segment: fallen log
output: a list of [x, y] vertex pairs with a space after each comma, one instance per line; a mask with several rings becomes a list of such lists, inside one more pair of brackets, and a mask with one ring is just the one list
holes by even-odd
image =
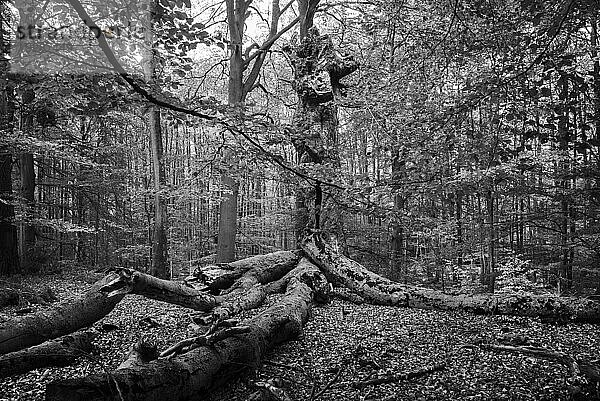
[[344, 256], [337, 248], [335, 240], [329, 241], [324, 240], [319, 233], [308, 235], [301, 247], [310, 259], [319, 266], [330, 282], [345, 286], [369, 302], [376, 304], [415, 308], [449, 310], [462, 310], [478, 314], [499, 314], [558, 319], [563, 321], [595, 323], [600, 323], [600, 302], [588, 299], [551, 296], [540, 296], [528, 294], [489, 294], [467, 295], [450, 295], [436, 290], [401, 284], [390, 280], [368, 270], [360, 264]]
[[92, 351], [92, 342], [97, 334], [91, 331], [83, 331], [64, 336], [23, 350], [13, 352], [0, 356], [0, 377], [6, 377], [27, 372], [38, 368], [54, 366], [66, 366], [75, 362], [75, 360], [84, 354]]
[[115, 278], [114, 274], [110, 274], [94, 284], [86, 293], [74, 300], [66, 300], [61, 302], [52, 309], [21, 317], [0, 324], [0, 354], [5, 354], [23, 349], [76, 331], [80, 329], [91, 325], [112, 311], [119, 301], [123, 298], [124, 294], [116, 294], [109, 296], [99, 290], [106, 284]]
[[260, 264], [254, 268], [245, 272], [233, 285], [220, 296], [217, 296], [218, 307], [213, 311], [213, 315], [219, 319], [226, 319], [244, 310], [249, 310], [260, 306], [271, 292], [270, 288], [266, 284], [278, 281], [291, 272], [295, 265], [290, 263], [293, 259], [287, 254], [282, 262], [276, 262], [272, 265]]
[[[223, 302], [233, 302], [234, 295], [224, 298], [206, 293], [184, 283], [160, 279], [143, 273], [128, 269], [119, 269], [112, 272], [97, 282], [84, 294], [75, 300], [61, 302], [54, 309], [11, 320], [0, 325], [0, 354], [12, 352], [53, 339], [91, 325], [112, 311], [118, 302], [128, 293], [135, 293], [151, 298], [206, 312], [210, 311]], [[295, 252], [282, 251], [266, 255], [260, 255], [230, 263], [233, 268], [233, 277], [240, 277], [249, 272], [259, 282], [268, 281], [271, 273], [276, 274], [270, 279], [275, 280], [293, 268], [299, 258]], [[250, 308], [251, 305], [245, 306], [240, 308]], [[257, 306], [257, 300], [251, 304]]]
[[218, 302], [215, 296], [212, 295], [188, 285], [184, 282], [161, 279], [135, 270], [123, 268], [118, 268], [112, 274], [112, 280], [106, 282], [99, 290], [109, 296], [117, 295], [134, 294], [142, 295], [148, 298], [166, 302], [201, 311], [210, 311], [216, 306]]
[[313, 298], [314, 291], [307, 283], [323, 281], [320, 270], [306, 260], [302, 260], [294, 270], [293, 277], [289, 280], [284, 298], [257, 316], [243, 323], [250, 328], [248, 333], [235, 335], [222, 340], [210, 346], [202, 346], [169, 359], [158, 359], [141, 366], [116, 370], [109, 375], [96, 375], [80, 378], [56, 381], [48, 384], [46, 388], [46, 400], [128, 400], [166, 401], [192, 399], [225, 382], [244, 368], [256, 366], [267, 351], [277, 344], [298, 336], [308, 317]]
[[272, 253], [254, 256], [229, 263], [208, 266], [197, 268], [193, 275], [211, 291], [215, 291], [226, 289], [233, 285], [235, 281], [241, 277], [250, 270], [258, 271], [272, 268], [287, 267], [291, 270], [300, 260], [300, 256], [298, 252], [286, 251], [278, 251]]
[[[149, 298], [174, 304], [204, 312], [213, 312], [213, 315], [220, 319], [226, 319], [244, 310], [249, 310], [260, 306], [270, 291], [263, 285], [280, 279], [292, 270], [295, 265], [289, 263], [296, 260], [295, 254], [291, 252], [281, 252], [264, 258], [256, 257], [245, 259], [242, 265], [245, 270], [249, 265], [249, 260], [258, 261], [255, 267], [247, 270], [223, 295], [213, 295], [202, 290], [197, 289], [183, 282], [165, 280], [131, 269], [116, 269], [113, 280], [106, 283], [100, 290], [111, 296], [115, 294], [137, 294]], [[274, 265], [267, 265], [266, 261], [273, 261]], [[294, 256], [293, 260], [290, 255]]]

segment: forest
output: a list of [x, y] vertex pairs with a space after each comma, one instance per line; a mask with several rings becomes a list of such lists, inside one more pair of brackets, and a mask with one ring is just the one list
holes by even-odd
[[0, 0], [0, 400], [250, 400], [255, 401], [386, 400], [600, 400], [600, 1], [594, 0]]

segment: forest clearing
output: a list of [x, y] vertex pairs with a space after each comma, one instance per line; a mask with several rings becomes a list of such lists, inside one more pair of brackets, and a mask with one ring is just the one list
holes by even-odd
[[600, 47], [597, 0], [446, 0], [442, 1], [228, 0], [146, 0], [142, 1], [14, 0], [0, 2], [0, 400], [251, 400], [255, 401], [342, 400], [600, 400]]

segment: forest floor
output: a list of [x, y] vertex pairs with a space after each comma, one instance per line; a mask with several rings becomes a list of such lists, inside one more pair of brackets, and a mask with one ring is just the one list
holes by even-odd
[[[315, 307], [301, 337], [278, 347], [266, 357], [261, 368], [248, 373], [209, 396], [210, 401], [245, 400], [256, 390], [254, 382], [278, 379], [285, 384], [286, 392], [292, 400], [568, 400], [570, 392], [566, 368], [558, 363], [516, 354], [504, 354], [483, 350], [475, 344], [491, 342], [507, 334], [524, 337], [530, 344], [577, 356], [585, 356], [592, 360], [600, 358], [600, 330], [594, 325], [546, 325], [535, 319], [500, 316], [478, 316], [466, 314], [353, 304], [334, 299], [329, 305]], [[190, 321], [191, 310], [137, 296], [127, 296], [109, 315], [94, 325], [101, 333], [96, 340], [97, 352], [69, 367], [42, 369], [0, 380], [0, 400], [41, 400], [46, 383], [57, 379], [102, 372], [113, 369], [123, 360], [131, 346], [144, 335], [156, 341], [160, 350], [177, 341], [192, 335], [197, 327]], [[101, 274], [71, 272], [40, 277], [13, 278], [9, 280], [34, 288], [44, 284], [50, 286], [61, 300], [81, 295]], [[388, 372], [402, 373], [444, 363], [445, 369], [417, 379], [356, 389], [353, 384], [358, 381]], [[18, 307], [8, 307], [0, 310], [0, 322], [15, 318]], [[34, 310], [53, 307], [32, 305]], [[148, 325], [148, 316], [155, 325]]]

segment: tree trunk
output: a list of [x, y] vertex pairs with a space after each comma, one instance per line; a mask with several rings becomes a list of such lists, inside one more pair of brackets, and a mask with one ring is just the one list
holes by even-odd
[[75, 362], [75, 360], [84, 354], [92, 351], [92, 341], [96, 337], [96, 333], [89, 331], [75, 333], [28, 348], [24, 350], [13, 352], [0, 356], [0, 377], [6, 377], [27, 372], [35, 369], [52, 366], [66, 366]]
[[166, 232], [167, 220], [167, 207], [164, 193], [165, 173], [163, 158], [162, 136], [160, 118], [160, 111], [156, 106], [152, 106], [149, 115], [148, 121], [150, 129], [154, 182], [155, 186], [154, 205], [154, 217], [153, 234], [152, 251], [151, 274], [157, 277], [166, 278], [170, 278], [170, 273], [168, 267], [168, 252]]
[[[245, 101], [249, 93], [255, 88], [261, 69], [269, 50], [282, 33], [290, 29], [295, 25], [299, 18], [294, 19], [279, 32], [279, 20], [287, 6], [282, 10], [279, 4], [279, 0], [272, 0], [271, 18], [268, 37], [260, 46], [254, 43], [249, 46], [244, 50], [243, 45], [247, 19], [252, 0], [225, 0], [226, 6], [230, 54], [228, 88], [228, 106], [236, 107], [241, 126], [243, 125]], [[239, 164], [231, 149], [225, 151], [224, 160], [232, 166], [221, 174], [223, 186], [232, 192], [220, 203], [219, 226], [217, 252], [217, 263], [228, 262], [235, 259], [235, 245], [237, 228], [239, 184], [233, 174], [229, 171]], [[255, 53], [251, 54], [252, 49], [260, 49]]]
[[298, 103], [294, 117], [294, 131], [292, 142], [297, 152], [300, 168], [310, 171], [315, 165], [323, 166], [320, 173], [323, 177], [315, 177], [314, 182], [304, 183], [299, 186], [296, 197], [295, 223], [296, 239], [300, 243], [306, 228], [327, 230], [336, 233], [339, 239], [343, 239], [342, 224], [339, 207], [333, 203], [334, 189], [326, 184], [336, 182], [336, 172], [339, 167], [339, 157], [337, 149], [337, 132], [338, 128], [337, 107], [334, 101], [342, 96], [345, 86], [339, 81], [359, 68], [358, 64], [350, 57], [344, 56], [335, 50], [330, 35], [320, 35], [312, 25], [313, 15], [318, 1], [312, 0], [300, 1], [300, 10], [308, 10], [300, 27], [302, 41], [298, 47], [290, 56], [294, 66], [294, 88], [298, 95]]
[[[221, 178], [222, 182], [226, 189], [230, 191], [221, 202], [219, 206], [219, 215], [218, 238], [216, 262], [223, 263], [229, 262], [235, 259], [235, 242], [237, 230], [237, 209], [239, 190], [239, 183], [228, 173], [222, 173]], [[231, 156], [230, 161], [233, 160], [233, 156]]]
[[142, 295], [149, 298], [182, 306], [195, 310], [206, 311], [212, 310], [218, 303], [217, 297], [190, 286], [183, 282], [172, 281], [163, 279], [130, 269], [118, 269], [116, 273], [112, 273], [105, 279], [100, 291], [110, 297], [117, 295], [122, 296], [128, 293]]
[[405, 269], [404, 246], [405, 241], [403, 228], [402, 215], [404, 208], [405, 201], [404, 196], [400, 193], [401, 189], [399, 183], [402, 177], [405, 162], [400, 151], [396, 151], [392, 161], [392, 184], [395, 191], [394, 196], [394, 210], [395, 214], [392, 226], [391, 251], [391, 278], [400, 277], [406, 284], [407, 276]]
[[[0, 265], [0, 275], [12, 274], [19, 271], [19, 264], [17, 232], [14, 222], [14, 217], [12, 178], [12, 153], [9, 147], [0, 145]], [[14, 89], [8, 79], [11, 32], [5, 31], [5, 27], [10, 25], [7, 21], [10, 12], [7, 7], [7, 3], [3, 2], [0, 5], [0, 121], [0, 136], [12, 136], [14, 111]]]
[[559, 152], [559, 157], [557, 168], [558, 185], [561, 190], [559, 192], [559, 202], [561, 211], [560, 216], [560, 239], [561, 259], [559, 273], [559, 293], [570, 289], [572, 284], [572, 264], [570, 258], [570, 243], [569, 230], [570, 190], [569, 179], [566, 177], [570, 174], [569, 163], [570, 156], [568, 148], [571, 139], [569, 119], [569, 87], [567, 74], [561, 71], [558, 82], [561, 113], [558, 118]]
[[0, 325], [0, 354], [16, 351], [69, 333], [92, 324], [109, 313], [127, 293], [133, 293], [157, 300], [175, 304], [192, 309], [208, 312], [219, 306], [232, 314], [244, 309], [250, 309], [260, 305], [269, 291], [262, 288], [262, 284], [278, 280], [294, 267], [299, 258], [294, 252], [276, 252], [271, 254], [252, 257], [232, 263], [235, 277], [241, 277], [243, 282], [253, 282], [249, 286], [238, 285], [248, 291], [253, 301], [249, 302], [240, 298], [240, 292], [233, 291], [222, 296], [215, 296], [194, 288], [181, 282], [166, 280], [128, 269], [121, 269], [108, 275], [94, 284], [90, 290], [74, 301], [61, 303], [50, 311], [38, 313], [10, 321]]
[[[20, 228], [20, 249], [21, 271], [36, 273], [40, 268], [39, 264], [32, 260], [36, 242], [35, 227], [31, 222], [35, 213], [35, 199], [34, 197], [36, 180], [34, 166], [34, 157], [32, 153], [25, 153], [20, 155], [21, 197], [23, 201], [24, 216]], [[27, 89], [22, 96], [22, 104], [21, 120], [22, 130], [28, 135], [33, 135], [34, 122], [33, 119], [33, 102], [35, 98], [35, 92], [31, 89]]]
[[125, 296], [119, 293], [109, 297], [99, 290], [117, 276], [112, 274], [94, 284], [89, 291], [74, 300], [63, 301], [51, 310], [38, 313], [8, 321], [0, 325], [0, 355], [20, 350], [73, 332], [94, 323], [112, 311], [118, 302]]
[[[150, 105], [148, 113], [148, 125], [149, 129], [154, 183], [154, 218], [152, 244], [152, 257], [150, 273], [154, 276], [162, 278], [170, 278], [170, 273], [168, 267], [168, 250], [166, 233], [168, 224], [167, 211], [167, 205], [164, 192], [166, 182], [163, 155], [163, 146], [160, 110], [156, 105]], [[147, 82], [152, 86], [156, 85], [156, 69], [158, 61], [156, 42], [152, 29], [146, 29], [146, 41], [151, 49], [148, 53], [143, 63], [144, 75]], [[151, 9], [150, 13], [152, 17], [149, 23], [151, 27], [156, 26], [159, 16], [154, 10], [158, 0], [150, 0]]]
[[369, 302], [376, 304], [427, 309], [452, 310], [463, 310], [478, 314], [496, 314], [535, 317], [577, 322], [600, 323], [600, 302], [587, 299], [513, 294], [449, 295], [439, 291], [396, 283], [369, 271], [358, 263], [342, 255], [338, 250], [334, 240], [330, 245], [317, 235], [313, 235], [304, 241], [302, 247], [310, 259], [319, 266], [330, 281], [348, 287]]
[[[242, 48], [247, 6], [243, 0], [226, 0], [227, 18], [230, 40], [230, 52], [228, 90], [228, 105], [239, 108], [239, 116], [243, 119], [243, 105], [245, 98], [243, 79], [244, 68]], [[229, 262], [235, 260], [235, 246], [237, 230], [237, 213], [239, 190], [239, 184], [230, 172], [224, 171], [221, 175], [222, 184], [230, 193], [225, 196], [219, 207], [218, 241], [216, 261], [220, 263]], [[238, 164], [232, 150], [226, 150], [224, 156], [226, 162], [232, 164]]]
[[108, 377], [104, 374], [52, 382], [46, 386], [46, 401], [56, 400], [114, 400], [125, 399], [129, 400], [164, 401], [193, 399], [223, 383], [249, 366], [257, 366], [266, 352], [278, 344], [298, 336], [308, 318], [314, 292], [311, 283], [325, 280], [316, 267], [304, 259], [290, 276], [285, 295], [280, 301], [246, 323], [250, 329], [249, 333], [236, 335], [217, 342], [210, 347], [202, 346], [169, 359], [159, 359], [140, 366], [117, 370]]
[[[213, 316], [217, 319], [226, 319], [244, 310], [248, 310], [261, 306], [268, 294], [277, 290], [277, 287], [263, 285], [279, 280], [295, 267], [296, 258], [285, 261], [288, 263], [259, 264], [243, 273], [230, 289], [221, 295], [212, 295], [202, 290], [195, 289], [186, 283], [160, 279], [146, 274], [129, 269], [119, 269], [116, 277], [106, 283], [100, 290], [109, 295], [130, 293], [135, 294], [204, 312], [213, 312]], [[278, 258], [263, 258], [263, 262], [268, 260]], [[294, 263], [290, 263], [293, 259]]]
[[279, 251], [268, 254], [254, 256], [229, 263], [216, 266], [208, 266], [197, 269], [194, 274], [210, 291], [215, 292], [231, 287], [235, 280], [239, 279], [243, 274], [252, 269], [266, 269], [271, 267], [280, 265], [293, 267], [297, 264], [300, 258], [297, 252], [287, 251]]
[[12, 154], [5, 148], [0, 148], [0, 244], [3, 244], [0, 248], [0, 275], [8, 275], [19, 271], [18, 243], [17, 238], [17, 230], [14, 224], [14, 208], [12, 204]]

